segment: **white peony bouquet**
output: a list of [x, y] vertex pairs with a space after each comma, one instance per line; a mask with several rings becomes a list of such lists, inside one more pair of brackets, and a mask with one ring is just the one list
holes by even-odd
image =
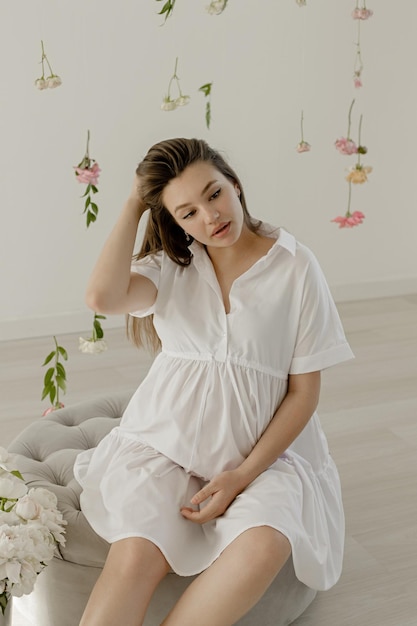
[[0, 446], [0, 606], [3, 613], [11, 596], [20, 596], [31, 593], [38, 575], [53, 557], [57, 544], [65, 545], [64, 530], [66, 522], [57, 507], [57, 497], [45, 488], [28, 488], [19, 471], [12, 469], [13, 456]]

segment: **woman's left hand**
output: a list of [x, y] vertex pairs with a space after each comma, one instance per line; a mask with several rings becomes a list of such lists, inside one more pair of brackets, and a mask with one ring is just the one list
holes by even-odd
[[193, 497], [190, 502], [194, 505], [198, 505], [210, 498], [210, 500], [201, 510], [196, 511], [189, 507], [183, 507], [180, 512], [185, 518], [196, 523], [202, 524], [218, 517], [222, 515], [240, 492], [247, 486], [242, 483], [242, 479], [236, 470], [223, 472], [215, 477], [197, 493]]

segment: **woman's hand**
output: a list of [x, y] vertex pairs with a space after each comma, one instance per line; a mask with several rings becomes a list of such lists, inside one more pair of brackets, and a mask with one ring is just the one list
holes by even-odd
[[128, 202], [133, 204], [138, 207], [140, 215], [142, 214], [147, 208], [142, 197], [141, 192], [141, 181], [139, 175], [135, 174], [131, 190], [129, 195]]
[[209, 502], [200, 510], [196, 511], [189, 507], [183, 507], [180, 512], [185, 518], [196, 523], [202, 524], [223, 515], [227, 508], [231, 504], [238, 494], [242, 492], [246, 485], [243, 484], [242, 479], [237, 470], [223, 472], [215, 477], [191, 498], [191, 504], [198, 505], [210, 498]]

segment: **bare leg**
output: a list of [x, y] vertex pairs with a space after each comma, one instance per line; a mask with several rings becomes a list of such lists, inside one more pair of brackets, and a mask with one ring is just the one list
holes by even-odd
[[266, 526], [246, 530], [230, 544], [213, 564], [190, 585], [164, 621], [162, 626], [201, 626], [231, 626], [254, 606], [270, 585], [291, 554], [291, 549], [288, 539], [278, 531]]
[[170, 569], [168, 564], [161, 552], [154, 544], [145, 539], [136, 537], [121, 540], [112, 544], [103, 570], [94, 587], [79, 626], [140, 626], [143, 621], [148, 604], [157, 586]]

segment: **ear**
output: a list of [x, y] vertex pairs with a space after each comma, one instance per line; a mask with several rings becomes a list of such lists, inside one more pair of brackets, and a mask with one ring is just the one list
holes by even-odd
[[237, 183], [235, 183], [234, 187], [237, 195], [240, 199], [241, 191]]

